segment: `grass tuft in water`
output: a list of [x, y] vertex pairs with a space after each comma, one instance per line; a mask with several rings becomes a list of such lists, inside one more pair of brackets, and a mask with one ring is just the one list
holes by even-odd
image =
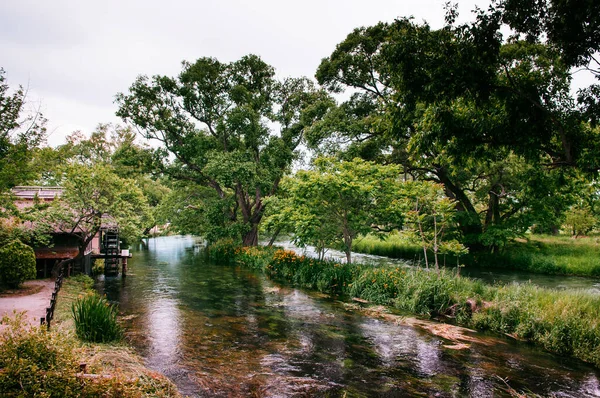
[[88, 293], [78, 298], [72, 305], [71, 309], [75, 325], [75, 330], [78, 337], [83, 340], [88, 342], [103, 343], [117, 341], [121, 339], [123, 335], [121, 327], [117, 321], [117, 307], [111, 304], [104, 298], [94, 292]]

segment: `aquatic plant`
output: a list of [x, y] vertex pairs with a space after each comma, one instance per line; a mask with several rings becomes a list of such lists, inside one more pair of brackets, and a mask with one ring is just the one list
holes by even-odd
[[84, 341], [93, 342], [108, 342], [120, 340], [123, 334], [121, 328], [117, 321], [117, 308], [95, 292], [92, 292], [78, 298], [72, 305], [71, 310], [75, 324], [75, 330], [78, 337]]

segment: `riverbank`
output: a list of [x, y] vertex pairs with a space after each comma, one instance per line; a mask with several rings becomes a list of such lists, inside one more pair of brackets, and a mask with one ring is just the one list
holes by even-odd
[[146, 368], [141, 358], [129, 347], [124, 343], [108, 344], [91, 344], [82, 342], [75, 337], [74, 326], [70, 312], [71, 304], [80, 295], [92, 289], [93, 281], [87, 276], [66, 279], [58, 296], [52, 330], [48, 331], [45, 327], [31, 326], [27, 318], [20, 313], [11, 319], [7, 317], [2, 321], [6, 326], [0, 337], [0, 368], [4, 369], [0, 374], [0, 393], [4, 396], [22, 396], [101, 397], [108, 396], [131, 397], [180, 397], [175, 386], [165, 377]]
[[[529, 235], [527, 240], [518, 240], [510, 243], [499, 253], [470, 253], [459, 258], [460, 263], [468, 267], [507, 269], [554, 275], [593, 276], [600, 276], [600, 237], [587, 237], [575, 239], [567, 236]], [[356, 240], [352, 250], [361, 253], [372, 254], [418, 262], [422, 262], [423, 256], [422, 248], [407, 241], [397, 234], [392, 234], [384, 240], [371, 236], [367, 236]], [[455, 266], [457, 259], [449, 256], [440, 259], [450, 267]]]
[[565, 356], [573, 356], [600, 368], [600, 298], [583, 292], [568, 292], [541, 288], [530, 285], [487, 286], [480, 282], [457, 276], [451, 271], [443, 270], [439, 271], [393, 267], [373, 267], [366, 265], [352, 265], [306, 258], [289, 251], [263, 247], [237, 248], [226, 242], [211, 247], [211, 256], [219, 261], [227, 261], [262, 271], [271, 278], [286, 281], [295, 285], [388, 306], [418, 315], [441, 318], [457, 324], [479, 330], [505, 334], [520, 340], [531, 342], [551, 352]]

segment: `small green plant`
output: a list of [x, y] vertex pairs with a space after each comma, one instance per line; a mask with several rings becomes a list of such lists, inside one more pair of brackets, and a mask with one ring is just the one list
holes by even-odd
[[123, 334], [121, 327], [117, 321], [117, 310], [116, 306], [112, 305], [104, 298], [95, 293], [90, 293], [78, 298], [72, 305], [71, 309], [75, 323], [75, 327], [77, 336], [84, 341], [102, 343], [120, 340]]
[[31, 247], [17, 240], [15, 240], [0, 248], [0, 280], [2, 284], [10, 288], [17, 288], [26, 280], [36, 278], [36, 268], [35, 253]]

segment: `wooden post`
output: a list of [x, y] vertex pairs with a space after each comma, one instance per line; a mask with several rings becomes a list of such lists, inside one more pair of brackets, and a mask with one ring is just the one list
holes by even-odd
[[126, 277], [127, 273], [127, 257], [122, 257], [122, 276], [125, 277]]

